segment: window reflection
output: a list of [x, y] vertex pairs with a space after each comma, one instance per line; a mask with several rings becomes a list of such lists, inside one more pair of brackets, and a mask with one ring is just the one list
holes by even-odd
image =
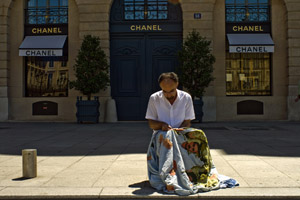
[[124, 0], [124, 16], [125, 20], [158, 20], [167, 19], [168, 15], [168, 1], [166, 0]]
[[269, 1], [267, 0], [226, 0], [226, 21], [229, 22], [242, 22], [246, 21], [255, 22], [260, 21], [260, 22], [264, 21], [268, 21], [270, 20], [269, 15]]
[[53, 58], [41, 57], [27, 57], [26, 74], [26, 97], [40, 97], [44, 96], [53, 97], [63, 97], [68, 95], [68, 75], [67, 62], [66, 60], [62, 61], [57, 60], [53, 60]]
[[28, 0], [27, 2], [26, 17], [26, 23], [29, 24], [64, 24], [68, 23], [68, 1], [66, 0]]
[[227, 52], [226, 59], [226, 94], [229, 95], [271, 95], [270, 80], [270, 54], [266, 53], [246, 53], [242, 54], [236, 53], [231, 53]]

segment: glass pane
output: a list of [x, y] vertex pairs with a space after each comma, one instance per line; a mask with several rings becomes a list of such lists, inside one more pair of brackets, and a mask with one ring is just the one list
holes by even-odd
[[63, 96], [68, 96], [68, 86], [67, 88], [68, 80], [68, 70], [64, 67], [63, 69], [61, 66], [62, 61], [54, 61], [50, 59], [41, 58], [37, 57], [29, 57], [26, 64], [26, 96], [33, 97], [45, 97], [54, 96], [58, 97]]
[[158, 19], [167, 19], [167, 16], [168, 12], [166, 11], [161, 11], [159, 12], [158, 13]]
[[60, 6], [67, 7], [68, 5], [68, 0], [60, 0]]
[[124, 7], [125, 11], [133, 11], [134, 9], [134, 4], [132, 3], [125, 3]]
[[38, 16], [37, 19], [37, 24], [45, 24], [46, 22], [46, 20], [44, 16]]
[[226, 4], [234, 4], [234, 0], [226, 0]]
[[36, 7], [36, 0], [28, 0], [28, 4], [27, 2], [28, 8], [31, 7]]
[[53, 6], [58, 7], [59, 5], [59, 0], [50, 0], [49, 3], [51, 8]]
[[246, 54], [228, 53], [227, 51], [226, 58], [226, 94], [229, 95], [271, 95], [270, 84], [270, 58], [269, 54], [255, 54], [257, 53], [250, 54]]
[[252, 13], [251, 15], [250, 13], [250, 17], [249, 15], [248, 21], [258, 21], [258, 14], [256, 13]]
[[133, 20], [134, 18], [134, 13], [132, 12], [126, 12], [125, 15], [125, 19], [128, 20]]
[[144, 5], [138, 4], [136, 4], [135, 9], [135, 10], [140, 11], [144, 10]]
[[257, 4], [257, 0], [248, 0], [248, 4]]
[[34, 16], [29, 16], [28, 21], [29, 24], [36, 24], [36, 17]]
[[60, 16], [60, 23], [68, 23], [68, 16]]
[[247, 0], [236, 0], [236, 4], [241, 4], [245, 5], [246, 1]]
[[259, 0], [259, 4], [260, 3], [268, 4], [268, 0]]
[[148, 3], [148, 10], [147, 8], [148, 11], [153, 10], [157, 10], [157, 4], [155, 3]]
[[235, 21], [235, 15], [233, 14], [228, 14], [226, 17], [226, 21], [230, 21], [231, 22]]
[[144, 20], [146, 16], [148, 18], [147, 19], [151, 20], [156, 19], [167, 19], [168, 4], [168, 0], [147, 0], [149, 1], [141, 0], [124, 0], [124, 18], [127, 19], [132, 20], [133, 18], [136, 20]]
[[162, 5], [161, 3], [158, 7], [158, 10], [167, 10], [167, 5]]
[[47, 7], [47, 0], [37, 0], [38, 4], [38, 7]]
[[157, 19], [157, 11], [148, 11], [148, 19]]
[[140, 12], [136, 11], [135, 14], [135, 19], [139, 20], [144, 19], [144, 12]]
[[259, 16], [259, 21], [269, 21], [268, 15], [263, 13], [264, 14], [260, 13]]

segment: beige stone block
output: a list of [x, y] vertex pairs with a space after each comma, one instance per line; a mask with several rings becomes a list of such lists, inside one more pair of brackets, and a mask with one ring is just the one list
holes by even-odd
[[[211, 29], [194, 29], [199, 32], [201, 36], [208, 38], [206, 39], [211, 39], [213, 34], [213, 30]], [[188, 34], [189, 33], [193, 31], [193, 29], [187, 29], [185, 28], [187, 25], [188, 24], [184, 24], [184, 29], [183, 37], [186, 38]]]
[[191, 20], [183, 22], [185, 23], [185, 26], [183, 26], [187, 29], [213, 29], [213, 22], [211, 21], [195, 20]]
[[12, 0], [1, 0], [0, 3], [0, 7], [10, 7], [10, 6], [12, 2]]
[[295, 29], [300, 28], [300, 21], [293, 20], [289, 20], [288, 23], [288, 28], [291, 29]]
[[107, 22], [103, 22], [93, 23], [89, 22], [87, 23], [80, 23], [79, 28], [80, 32], [83, 31], [108, 31], [109, 29], [109, 23]]
[[279, 84], [274, 85], [276, 84], [273, 85], [273, 96], [287, 96], [288, 93], [286, 85], [288, 84], [286, 83], [287, 84], [283, 84], [288, 81], [287, 80], [285, 81], [280, 81], [282, 82], [279, 86]]
[[88, 35], [89, 33], [91, 35], [100, 37], [101, 40], [108, 40], [110, 38], [109, 33], [109, 31], [81, 31], [79, 34], [80, 39], [82, 40], [84, 37], [84, 35]]
[[8, 80], [7, 78], [0, 78], [0, 86], [7, 86]]
[[80, 14], [80, 22], [94, 22], [101, 21], [105, 22], [109, 21], [109, 14], [107, 13], [82, 13], [84, 14]]
[[300, 3], [299, 2], [297, 3], [290, 3], [286, 4], [286, 9], [287, 7], [288, 12], [300, 12]]
[[287, 13], [288, 19], [289, 20], [299, 20], [300, 18], [300, 12], [289, 12]]
[[109, 13], [109, 10], [110, 6], [108, 5], [102, 4], [104, 5], [79, 5], [78, 8], [80, 14], [85, 13]]
[[[0, 62], [3, 61], [8, 61], [8, 53], [6, 52], [1, 52], [0, 50]], [[0, 68], [4, 68], [7, 66], [3, 65], [5, 66], [0, 66]], [[1, 42], [0, 44], [1, 46]]]
[[8, 33], [8, 26], [6, 25], [0, 25], [0, 33], [1, 37], [4, 33], [6, 36]]
[[[7, 16], [8, 14], [8, 8], [9, 10], [8, 6], [4, 6], [6, 5], [0, 7], [0, 16]], [[2, 1], [1, 0], [1, 2], [2, 2]]]
[[289, 48], [288, 52], [289, 50], [289, 56], [292, 57], [299, 57], [300, 55], [300, 48], [295, 48], [297, 47], [293, 48]]
[[0, 16], [0, 25], [1, 23], [0, 28], [1, 26], [0, 32], [1, 34], [4, 30], [5, 32], [6, 33], [7, 33], [6, 29], [2, 28], [3, 25], [6, 26], [8, 25], [8, 18], [5, 16]]
[[0, 43], [7, 43], [8, 39], [8, 35], [6, 34], [0, 34]]
[[300, 47], [300, 39], [293, 38], [289, 38], [291, 39], [288, 39], [288, 46], [291, 47]]
[[[286, 100], [286, 96], [277, 97], [271, 96], [263, 96], [259, 97], [253, 96], [252, 97], [246, 96], [244, 97], [232, 96], [221, 97], [221, 96], [217, 98], [217, 120], [226, 120], [224, 121], [233, 120], [267, 120], [265, 119], [272, 120], [285, 120], [287, 119], [286, 112], [287, 114], [286, 107], [287, 109]], [[262, 115], [237, 115], [237, 102], [242, 101], [244, 100], [255, 100], [260, 101], [264, 103], [264, 114]], [[275, 106], [278, 109], [274, 109]]]
[[7, 69], [0, 69], [0, 78], [7, 78], [8, 76], [8, 74], [7, 71], [8, 73]]
[[289, 57], [288, 62], [289, 67], [299, 66], [300, 60], [300, 58], [298, 57]]
[[[8, 91], [7, 86], [1, 86], [0, 89], [0, 97], [8, 97]], [[1, 158], [0, 161], [1, 163]]]
[[295, 77], [295, 75], [299, 76], [299, 81], [300, 79], [300, 64], [299, 66], [293, 67], [289, 67], [288, 69], [289, 75], [294, 75]]
[[288, 32], [288, 36], [289, 40], [291, 38], [300, 38], [300, 29], [289, 29]]
[[[288, 95], [291, 96], [295, 96], [296, 97], [298, 93], [298, 85], [289, 85], [288, 88]], [[299, 75], [299, 79], [300, 81], [300, 77]]]
[[101, 43], [101, 47], [104, 48], [102, 49], [109, 48], [110, 44], [110, 41], [108, 40], [102, 40]]
[[[0, 60], [0, 69], [7, 69], [8, 67], [8, 61], [6, 60]], [[1, 51], [0, 53], [1, 55]], [[0, 45], [1, 45], [1, 44], [0, 43]]]
[[212, 22], [213, 18], [213, 12], [201, 12], [201, 19], [194, 19], [194, 12], [184, 12], [183, 14], [183, 18], [184, 22], [186, 20], [194, 20], [198, 21], [205, 20], [211, 20]]
[[182, 11], [185, 12], [199, 12], [203, 11], [206, 12], [211, 12], [209, 11], [213, 12], [214, 6], [213, 4], [209, 3], [200, 3], [196, 4], [192, 3], [186, 3], [182, 4]]
[[299, 2], [299, 0], [284, 0], [284, 1], [286, 4], [291, 3]]
[[2, 43], [0, 46], [0, 51], [5, 52], [9, 51], [9, 45], [8, 47], [7, 43]]
[[289, 75], [288, 80], [288, 85], [298, 85], [298, 81], [300, 80], [300, 77], [296, 75]]

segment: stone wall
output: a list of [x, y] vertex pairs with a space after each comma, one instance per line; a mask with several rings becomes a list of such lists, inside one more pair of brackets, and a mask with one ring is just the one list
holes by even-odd
[[[109, 48], [109, 43], [110, 39], [109, 34], [109, 27], [110, 9], [113, 2], [112, 0], [97, 0], [99, 1], [91, 0], [75, 0], [78, 9], [79, 19], [79, 34], [80, 44], [83, 39], [85, 35], [89, 34], [100, 37], [100, 44], [102, 48], [108, 57], [108, 62], [110, 53]], [[100, 96], [100, 121], [104, 121], [106, 108], [106, 104], [107, 100], [111, 99], [109, 86], [105, 91], [101, 91], [94, 96]], [[78, 92], [72, 91], [78, 95], [80, 95]]]
[[8, 105], [8, 82], [9, 58], [8, 60], [9, 54], [9, 45], [8, 41], [9, 33], [9, 26], [8, 22], [10, 6], [12, 1], [10, 0], [1, 0], [0, 3], [0, 121], [4, 121], [8, 119], [9, 112]]
[[288, 97], [287, 95], [288, 103], [288, 120], [295, 120], [300, 121], [300, 103], [298, 100], [297, 104], [294, 100], [298, 93], [298, 84], [300, 80], [300, 0], [285, 0], [287, 10], [288, 30], [288, 50], [287, 48], [288, 54]]

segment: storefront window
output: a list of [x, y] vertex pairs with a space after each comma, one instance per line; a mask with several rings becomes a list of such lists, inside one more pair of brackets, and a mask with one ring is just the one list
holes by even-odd
[[266, 22], [270, 21], [269, 6], [269, 1], [267, 0], [226, 0], [226, 22]]
[[26, 15], [26, 24], [67, 24], [68, 22], [68, 0], [28, 0], [27, 4]]
[[271, 95], [270, 78], [270, 53], [231, 53], [227, 52], [226, 61], [226, 95]]
[[26, 97], [40, 97], [44, 96], [49, 97], [66, 97], [68, 94], [68, 70], [65, 64], [62, 64], [68, 62], [64, 60], [62, 61], [57, 59], [45, 57], [27, 57], [26, 62], [27, 63], [26, 68]]
[[166, 0], [124, 0], [124, 16], [125, 20], [160, 20], [167, 19], [168, 17], [168, 1]]

